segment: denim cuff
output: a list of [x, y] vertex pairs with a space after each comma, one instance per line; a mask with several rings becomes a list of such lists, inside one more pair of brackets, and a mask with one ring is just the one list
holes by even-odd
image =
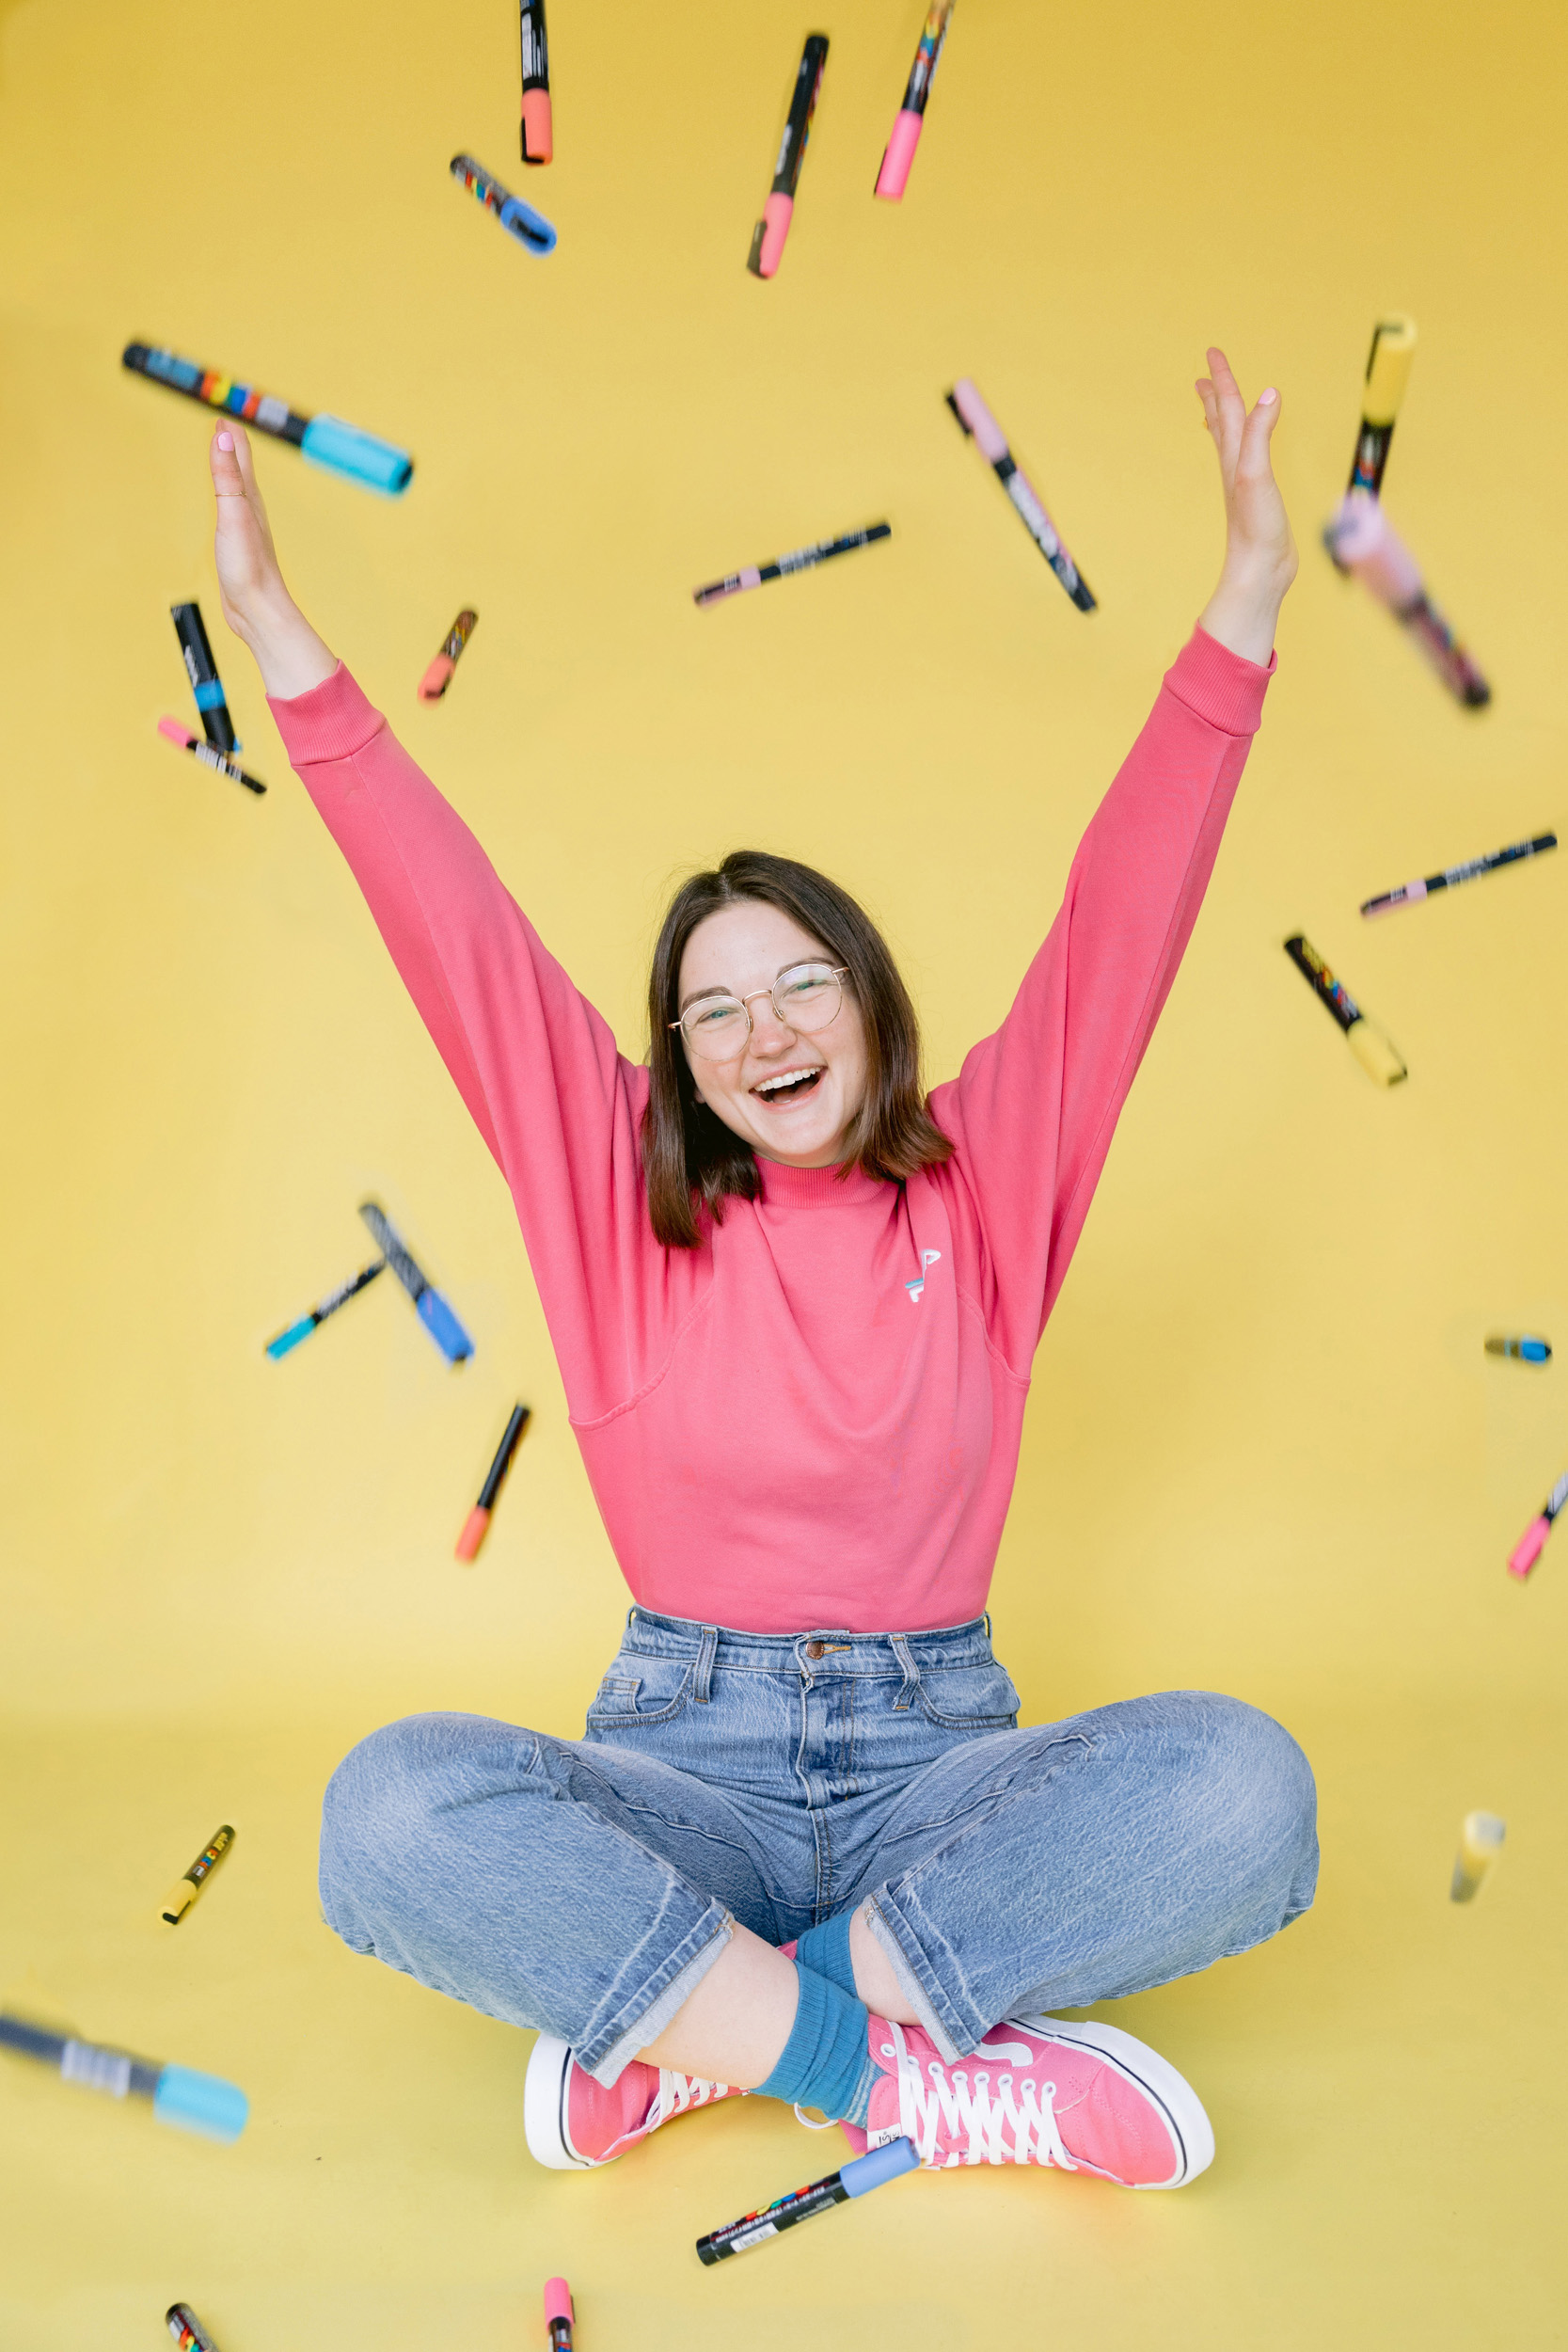
[[626, 2065], [662, 2031], [718, 1960], [733, 1936], [734, 1917], [719, 1904], [710, 1902], [675, 1949], [637, 1994], [617, 2003], [615, 2014], [602, 2026], [590, 2027], [572, 2052], [577, 2062], [604, 2088], [611, 2088]]
[[[975, 2045], [988, 2028], [982, 2024], [976, 2031], [950, 2002], [907, 1922], [901, 1917], [885, 1888], [863, 1905], [863, 1912], [873, 1936], [888, 1959], [922, 2029], [927, 2033], [945, 2063], [952, 2064]], [[963, 2040], [954, 2040], [955, 2028]]]

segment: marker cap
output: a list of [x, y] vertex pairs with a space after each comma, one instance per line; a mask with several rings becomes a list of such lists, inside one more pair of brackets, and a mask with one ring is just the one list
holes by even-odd
[[1391, 1087], [1406, 1079], [1409, 1073], [1392, 1043], [1363, 1015], [1346, 1032], [1347, 1041], [1361, 1065], [1375, 1081], [1386, 1087]]
[[195, 739], [191, 730], [182, 723], [167, 715], [158, 720], [158, 730], [160, 734], [182, 748], [188, 748]]
[[978, 447], [989, 462], [994, 465], [1009, 454], [1007, 442], [1002, 429], [970, 379], [960, 379], [953, 388], [951, 401], [961, 421], [974, 438]]
[[501, 226], [534, 255], [543, 256], [554, 250], [558, 241], [557, 231], [552, 224], [515, 196], [509, 196], [500, 207], [498, 216]]
[[882, 159], [874, 192], [875, 197], [892, 200], [902, 199], [923, 127], [923, 115], [911, 109], [900, 109]]
[[405, 490], [415, 468], [408, 454], [341, 420], [324, 414], [313, 417], [306, 427], [300, 446], [304, 456], [324, 469], [391, 496]]
[[420, 683], [418, 692], [420, 700], [428, 702], [441, 699], [454, 672], [455, 664], [450, 656], [442, 652], [433, 659]]
[[418, 1314], [451, 1362], [462, 1362], [474, 1353], [473, 1343], [448, 1304], [434, 1289], [426, 1287], [417, 1301]]
[[766, 199], [763, 219], [758, 225], [760, 235], [754, 246], [753, 273], [767, 279], [777, 273], [792, 218], [793, 199], [785, 194], [773, 192]]
[[182, 1878], [170, 1891], [160, 1907], [160, 1915], [168, 1924], [177, 1924], [196, 1899], [197, 1889], [189, 1879]]
[[249, 2104], [246, 2094], [233, 2084], [203, 2073], [172, 2064], [165, 2067], [159, 2075], [153, 2100], [154, 2117], [160, 2121], [227, 2144], [235, 2140], [245, 2127]]
[[488, 1530], [492, 1516], [490, 1511], [477, 1504], [471, 1511], [456, 1544], [454, 1555], [458, 1561], [471, 1562], [478, 1554]]
[[265, 1344], [265, 1352], [271, 1359], [278, 1360], [310, 1335], [317, 1327], [315, 1317], [307, 1314]]
[[1388, 520], [1380, 502], [1365, 490], [1348, 492], [1332, 525], [1330, 551], [1338, 564], [1354, 573], [1374, 595], [1398, 612], [1422, 594], [1422, 580], [1416, 561]]
[[840, 2181], [848, 2197], [856, 2197], [919, 2167], [920, 2157], [913, 2141], [907, 2137], [901, 2137], [871, 2151], [841, 2167]]
[[1417, 337], [1416, 324], [1407, 314], [1390, 313], [1378, 322], [1369, 360], [1363, 401], [1363, 415], [1367, 422], [1376, 425], [1391, 425], [1396, 420], [1407, 385]]
[[523, 90], [521, 101], [521, 156], [524, 163], [541, 165], [550, 162], [553, 155], [553, 135], [550, 94], [547, 89], [535, 88]]
[[559, 2318], [572, 2324], [575, 2316], [568, 2284], [563, 2278], [557, 2277], [546, 2280], [544, 2291], [544, 2312], [546, 2328]]
[[1508, 1565], [1510, 1572], [1522, 1580], [1528, 1577], [1545, 1544], [1551, 1531], [1551, 1522], [1543, 1515], [1533, 1520], [1509, 1557]]

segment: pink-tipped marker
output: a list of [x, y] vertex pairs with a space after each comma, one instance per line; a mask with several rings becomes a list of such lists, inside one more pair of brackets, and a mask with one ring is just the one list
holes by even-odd
[[756, 245], [753, 275], [768, 279], [777, 273], [783, 256], [794, 209], [793, 198], [774, 192], [766, 199], [762, 220], [759, 224], [760, 236]]
[[550, 95], [547, 88], [524, 89], [521, 103], [522, 160], [527, 164], [544, 165], [553, 158], [553, 131]]
[[897, 201], [902, 199], [919, 141], [931, 84], [948, 31], [955, 0], [930, 0], [902, 104], [882, 159], [873, 195], [879, 199]]
[[167, 740], [192, 755], [202, 764], [243, 786], [257, 796], [264, 794], [267, 786], [244, 771], [237, 761], [192, 733], [183, 723], [166, 715], [158, 721], [158, 732]]
[[1540, 1513], [1528, 1528], [1510, 1556], [1508, 1564], [1510, 1572], [1522, 1580], [1528, 1577], [1544, 1546], [1556, 1518], [1568, 1501], [1568, 1473], [1554, 1486]]
[[574, 2313], [572, 2299], [566, 2280], [557, 2277], [546, 2281], [544, 2292], [544, 2311], [552, 2352], [571, 2352]]
[[1009, 457], [1009, 446], [999, 424], [971, 379], [961, 379], [953, 387], [952, 403], [983, 455], [993, 467]]
[[1363, 489], [1347, 492], [1331, 527], [1331, 550], [1337, 563], [1358, 578], [1377, 597], [1399, 613], [1422, 595], [1421, 575], [1413, 556], [1391, 525], [1379, 501]]
[[923, 114], [904, 107], [899, 112], [882, 159], [874, 191], [876, 198], [899, 201], [904, 194], [923, 127]]

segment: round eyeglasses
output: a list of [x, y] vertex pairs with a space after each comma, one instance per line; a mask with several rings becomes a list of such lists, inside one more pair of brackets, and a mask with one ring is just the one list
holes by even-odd
[[753, 1029], [749, 1005], [759, 996], [768, 996], [777, 1021], [799, 1035], [814, 1035], [828, 1026], [840, 1009], [847, 967], [831, 967], [823, 963], [802, 963], [789, 968], [768, 989], [759, 989], [744, 998], [727, 994], [707, 995], [694, 1002], [670, 1028], [682, 1030], [689, 1051], [705, 1059], [729, 1059], [744, 1050]]

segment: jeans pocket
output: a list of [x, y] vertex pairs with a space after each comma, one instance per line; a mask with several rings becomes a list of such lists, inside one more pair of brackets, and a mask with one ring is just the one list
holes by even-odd
[[[587, 1712], [587, 1726], [591, 1733], [669, 1723], [682, 1712], [689, 1695], [694, 1663], [674, 1659], [629, 1658], [622, 1656], [604, 1678]], [[634, 1664], [643, 1669], [639, 1675], [625, 1670]]]
[[944, 1728], [980, 1733], [1017, 1727], [1020, 1698], [1009, 1675], [995, 1660], [966, 1666], [922, 1671], [917, 1694], [918, 1702], [928, 1718]]

